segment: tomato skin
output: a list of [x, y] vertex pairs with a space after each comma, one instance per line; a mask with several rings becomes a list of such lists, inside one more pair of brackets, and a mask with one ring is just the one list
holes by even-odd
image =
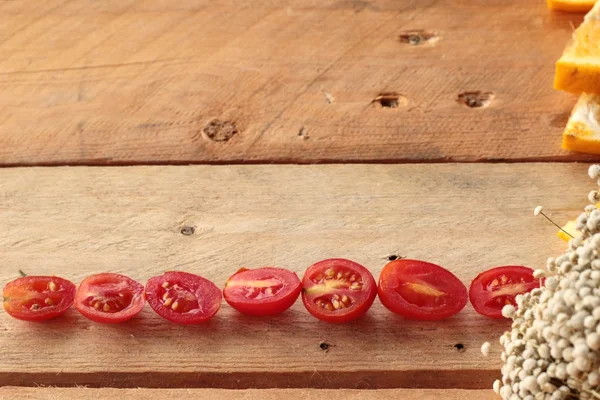
[[461, 311], [468, 302], [467, 289], [463, 283], [451, 272], [435, 264], [416, 260], [403, 259], [392, 261], [385, 266], [380, 275], [378, 287], [378, 293], [381, 303], [391, 311], [408, 319], [425, 320], [439, 320], [451, 317]]
[[75, 306], [80, 313], [91, 321], [107, 324], [116, 324], [124, 322], [131, 319], [141, 312], [145, 304], [145, 300], [144, 287], [138, 282], [124, 275], [113, 273], [102, 273], [89, 276], [82, 281], [77, 291], [75, 302]]
[[76, 288], [74, 284], [70, 281], [56, 276], [27, 276], [19, 278], [8, 283], [5, 287], [3, 291], [4, 302], [3, 303], [6, 312], [13, 317], [21, 320], [30, 321], [42, 321], [50, 319], [62, 314], [73, 305], [75, 296]]
[[[507, 303], [516, 306], [516, 295], [523, 294], [540, 287], [542, 281], [533, 277], [533, 269], [522, 266], [502, 266], [489, 269], [479, 274], [472, 282], [469, 289], [469, 298], [474, 308], [479, 314], [493, 318], [500, 319], [504, 318], [502, 314], [502, 309]], [[507, 282], [502, 282], [504, 278]]]
[[146, 294], [148, 302], [154, 311], [163, 318], [175, 323], [188, 325], [201, 323], [209, 320], [219, 311], [222, 300], [221, 290], [212, 282], [200, 276], [184, 272], [171, 271], [159, 276], [151, 277], [146, 284]]
[[[252, 316], [273, 316], [282, 313], [291, 307], [299, 296], [302, 289], [302, 283], [296, 274], [288, 270], [274, 267], [265, 267], [257, 269], [250, 269], [242, 268], [228, 279], [223, 290], [223, 296], [229, 305], [241, 313]], [[264, 282], [273, 282], [270, 286], [258, 285]]]
[[[376, 283], [370, 271], [362, 265], [347, 259], [336, 258], [323, 260], [314, 264], [307, 269], [302, 280], [303, 289], [302, 294], [302, 301], [309, 313], [319, 320], [330, 323], [340, 324], [352, 321], [363, 316], [372, 305], [377, 294]], [[339, 309], [334, 307], [339, 305]], [[349, 300], [344, 303], [345, 299]], [[334, 296], [338, 296], [337, 300]]]

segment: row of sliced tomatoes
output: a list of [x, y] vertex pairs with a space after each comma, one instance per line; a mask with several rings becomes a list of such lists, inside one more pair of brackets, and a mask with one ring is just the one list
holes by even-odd
[[540, 281], [533, 276], [533, 270], [520, 266], [497, 267], [479, 274], [471, 284], [468, 295], [466, 286], [451, 272], [437, 265], [417, 260], [395, 260], [384, 266], [377, 284], [369, 270], [357, 263], [346, 259], [329, 259], [318, 262], [307, 269], [301, 282], [296, 274], [286, 269], [271, 267], [255, 269], [241, 269], [228, 279], [222, 292], [213, 282], [196, 275], [184, 272], [170, 272], [150, 278], [145, 286], [123, 274], [103, 273], [86, 277], [77, 289], [71, 281], [55, 276], [28, 276], [17, 279], [7, 284], [3, 291], [5, 309], [9, 315], [22, 320], [35, 321], [46, 320], [60, 315], [73, 305], [88, 319], [102, 323], [118, 323], [131, 319], [141, 311], [146, 301], [160, 316], [175, 323], [194, 324], [203, 322], [214, 316], [220, 308], [223, 296], [231, 307], [245, 314], [255, 316], [272, 316], [283, 312], [293, 305], [300, 295], [307, 310], [318, 319], [332, 323], [344, 323], [359, 318], [367, 312], [378, 295], [382, 304], [393, 312], [409, 319], [436, 320], [450, 317], [462, 310], [470, 299], [476, 311], [489, 317], [502, 318], [501, 309], [508, 304], [515, 304], [516, 295], [526, 293], [540, 286]]

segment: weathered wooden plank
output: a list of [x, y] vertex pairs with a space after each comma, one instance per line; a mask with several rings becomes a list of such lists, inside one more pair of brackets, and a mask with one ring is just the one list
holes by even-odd
[[[377, 276], [391, 254], [443, 264], [467, 284], [483, 269], [498, 265], [521, 264], [538, 267], [566, 246], [547, 222], [533, 218], [532, 208], [541, 203], [559, 222], [576, 215], [585, 204], [587, 191], [593, 187], [582, 164], [442, 164], [436, 165], [230, 166], [89, 168], [81, 167], [0, 169], [0, 286], [18, 276], [19, 268], [29, 274], [58, 274], [78, 282], [91, 273], [114, 270], [141, 281], [167, 270], [179, 269], [200, 274], [222, 286], [228, 276], [240, 267], [283, 266], [301, 274], [312, 262], [329, 257], [347, 257], [363, 264]], [[71, 310], [62, 318], [39, 325], [15, 321], [0, 310], [0, 385], [57, 385], [61, 386], [266, 388], [281, 387], [348, 388], [488, 388], [499, 374], [499, 337], [509, 323], [478, 316], [470, 306], [453, 318], [440, 322], [408, 322], [386, 311], [377, 300], [365, 319], [336, 327], [312, 319], [299, 302], [281, 316], [267, 319], [245, 318], [226, 306], [205, 326], [184, 327], [166, 323], [147, 307], [138, 318], [119, 326], [104, 326], [90, 322]], [[491, 358], [484, 358], [478, 349], [485, 340], [493, 343]], [[180, 233], [182, 226], [196, 227], [191, 237]], [[319, 347], [322, 340], [334, 345], [327, 353]]]
[[[35, 0], [0, 3], [0, 165], [273, 162], [411, 161], [548, 160], [586, 160], [592, 156], [570, 155], [560, 149], [561, 133], [575, 98], [552, 90], [554, 65], [580, 16], [550, 12], [540, 0], [391, 1], [297, 0], [282, 5], [274, 1], [190, 1], [138, 0], [97, 2], [49, 0], [41, 8]], [[476, 91], [494, 94], [488, 106], [472, 109], [456, 101], [461, 93]], [[383, 108], [379, 95], [392, 92], [398, 94], [397, 108]], [[389, 97], [385, 105], [395, 105]]]
[[126, 400], [167, 399], [190, 400], [275, 400], [286, 399], [309, 400], [386, 400], [391, 399], [414, 400], [494, 400], [498, 398], [491, 390], [426, 390], [404, 389], [382, 390], [331, 390], [297, 389], [243, 390], [189, 389], [116, 389], [105, 388], [99, 389], [75, 388], [70, 389], [62, 388], [38, 388], [4, 387], [0, 389], [0, 400], [73, 400], [96, 400], [121, 399]]

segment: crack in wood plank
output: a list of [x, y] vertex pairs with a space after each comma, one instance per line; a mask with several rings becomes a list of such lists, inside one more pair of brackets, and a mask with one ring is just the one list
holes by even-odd
[[213, 372], [156, 372], [150, 371], [135, 373], [101, 372], [77, 373], [72, 372], [62, 373], [26, 373], [12, 374], [0, 373], [0, 393], [2, 386], [37, 387], [43, 386], [64, 387], [82, 386], [92, 388], [145, 388], [149, 389], [200, 388], [243, 390], [248, 389], [302, 388], [321, 389], [413, 389], [466, 389], [471, 390], [491, 388], [493, 381], [501, 376], [498, 369], [479, 370], [423, 371], [404, 371], [400, 373], [388, 370], [350, 371], [345, 372], [335, 371], [311, 371], [286, 373], [280, 372], [225, 372], [221, 373]]

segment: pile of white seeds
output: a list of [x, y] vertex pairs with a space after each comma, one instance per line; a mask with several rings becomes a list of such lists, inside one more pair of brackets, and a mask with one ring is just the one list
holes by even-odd
[[[600, 210], [590, 204], [577, 220], [577, 228], [582, 235], [570, 241], [568, 250], [560, 257], [547, 259], [547, 270], [536, 270], [534, 276], [546, 278], [543, 287], [524, 295], [517, 296], [517, 308], [510, 305], [504, 307], [502, 314], [513, 319], [512, 330], [500, 337], [500, 343], [504, 348], [503, 356], [502, 379], [494, 383], [494, 390], [505, 400], [537, 400], [600, 399]], [[589, 168], [589, 176], [600, 184], [600, 165]], [[600, 199], [599, 191], [592, 191], [589, 196], [590, 202], [595, 203]], [[536, 215], [542, 210], [538, 207], [535, 211]]]

